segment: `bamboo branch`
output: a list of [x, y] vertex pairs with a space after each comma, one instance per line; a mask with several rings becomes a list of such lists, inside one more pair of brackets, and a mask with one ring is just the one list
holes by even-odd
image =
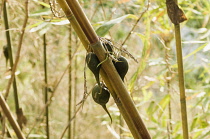
[[121, 47], [122, 47], [131, 35], [133, 32], [138, 23], [146, 12], [148, 11], [150, 4], [150, 0], [148, 0], [148, 4], [146, 9], [144, 9], [146, 10], [142, 12], [139, 17], [136, 21], [134, 25], [130, 31], [125, 39], [121, 45]]
[[[121, 107], [121, 113], [122, 111], [126, 122], [130, 129], [132, 134], [133, 134], [134, 138], [139, 139], [143, 138], [145, 139], [149, 139], [151, 138], [135, 106], [124, 85], [124, 84], [118, 74], [110, 59], [108, 57], [108, 60], [103, 63], [102, 66], [103, 70], [105, 71], [105, 75], [101, 73], [104, 80], [106, 84], [112, 93], [113, 96], [113, 92], [117, 92], [114, 94], [117, 99], [115, 99], [117, 105]], [[74, 0], [69, 1], [69, 0], [67, 2], [70, 8], [78, 22], [82, 30], [85, 34], [89, 41], [93, 50], [99, 59], [101, 61], [105, 61], [104, 60], [107, 56], [105, 51], [103, 47], [91, 25], [89, 21], [82, 10], [78, 2]], [[66, 5], [64, 1], [58, 0], [58, 2], [61, 6], [62, 8], [62, 4]], [[68, 8], [64, 9], [65, 10]]]
[[21, 130], [18, 124], [15, 119], [11, 113], [10, 109], [5, 100], [3, 96], [2, 97], [2, 93], [0, 93], [0, 105], [2, 109], [2, 110], [7, 118], [10, 124], [14, 130], [16, 135], [17, 135], [18, 139], [25, 139], [25, 138], [22, 132], [21, 131]]

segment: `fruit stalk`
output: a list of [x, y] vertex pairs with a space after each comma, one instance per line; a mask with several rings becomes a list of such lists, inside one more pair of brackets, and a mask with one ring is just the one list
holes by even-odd
[[[112, 96], [114, 97], [115, 101], [127, 124], [131, 132], [135, 139], [149, 139], [151, 138], [140, 116], [125, 87], [115, 68], [110, 59], [109, 59], [102, 64], [102, 68], [100, 73], [107, 86], [111, 92]], [[101, 62], [102, 61], [107, 57], [105, 56], [107, 56], [95, 32], [90, 24], [88, 20], [77, 1], [73, 0], [70, 1], [58, 0], [58, 2], [64, 11], [67, 16], [68, 19], [72, 21], [72, 18], [68, 18], [72, 10], [77, 21], [78, 22], [71, 22], [73, 27], [77, 33], [82, 33], [84, 32], [88, 39], [91, 45], [91, 47]], [[87, 50], [88, 51], [89, 51], [87, 47], [85, 46]], [[80, 27], [76, 26], [79, 24]], [[68, 6], [66, 4], [67, 1]], [[70, 9], [68, 9], [69, 5]], [[82, 28], [82, 32], [78, 32], [81, 31]], [[81, 18], [84, 17], [86, 18]], [[87, 34], [85, 33], [88, 32]], [[83, 41], [85, 40], [80, 40]], [[120, 99], [117, 98], [119, 97]]]

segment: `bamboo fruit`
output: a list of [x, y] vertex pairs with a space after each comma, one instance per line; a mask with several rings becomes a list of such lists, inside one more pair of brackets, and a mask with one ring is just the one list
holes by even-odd
[[[103, 71], [106, 71], [103, 73], [102, 71], [101, 75], [110, 91], [111, 91], [116, 103], [119, 108], [121, 113], [122, 113], [125, 120], [135, 139], [149, 139], [151, 138], [138, 112], [125, 87], [123, 82], [116, 71], [114, 66], [109, 58], [102, 65]], [[73, 12], [75, 17], [71, 14], [71, 18], [67, 17], [70, 21], [77, 34], [80, 35], [81, 32], [77, 32], [79, 28], [83, 31], [90, 43], [90, 45], [93, 50], [98, 57], [100, 61], [103, 61], [107, 56], [104, 49], [95, 32], [89, 22], [89, 21], [82, 10], [78, 2], [74, 0], [68, 1], [67, 2], [71, 10], [72, 11], [68, 11], [68, 5], [67, 7], [65, 1], [61, 0], [58, 0], [58, 2], [66, 14], [68, 15], [72, 12]], [[76, 18], [77, 22], [72, 22], [72, 18]], [[77, 26], [78, 22], [80, 27]], [[77, 23], [74, 25], [72, 24]]]

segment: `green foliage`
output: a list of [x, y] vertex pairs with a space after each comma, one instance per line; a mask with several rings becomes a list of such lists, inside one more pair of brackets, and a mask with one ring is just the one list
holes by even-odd
[[111, 20], [107, 22], [100, 23], [100, 26], [97, 28], [96, 33], [100, 36], [102, 37], [107, 34], [110, 29], [116, 24], [118, 24], [123, 21], [123, 20], [127, 18], [131, 18], [135, 19], [138, 18], [134, 15], [128, 14], [129, 15], [125, 15], [121, 17], [114, 19]]
[[[129, 38], [123, 47], [129, 51], [138, 61], [138, 63], [128, 56], [124, 55], [128, 61], [130, 67], [125, 78], [125, 83], [144, 122], [149, 130], [153, 139], [167, 139], [169, 133], [168, 129], [171, 122], [172, 128], [170, 135], [172, 139], [182, 139], [182, 125], [180, 115], [180, 106], [178, 82], [177, 67], [175, 53], [174, 29], [168, 18], [165, 6], [165, 1], [159, 0], [151, 1], [150, 6], [139, 22]], [[20, 102], [29, 123], [22, 129], [25, 135], [34, 123], [38, 123], [30, 136], [32, 138], [45, 138], [45, 127], [43, 119], [37, 119], [38, 116], [44, 105], [43, 87], [46, 86], [43, 82], [43, 49], [42, 35], [46, 33], [47, 43], [47, 51], [49, 84], [47, 86], [49, 87], [54, 89], [64, 71], [69, 63], [68, 54], [69, 38], [69, 21], [59, 12], [59, 6], [55, 5], [55, 12], [62, 17], [54, 17], [51, 11], [50, 4], [35, 0], [29, 2], [31, 7], [26, 32], [23, 41], [23, 47], [21, 53], [21, 59], [18, 65], [17, 76], [18, 91], [20, 96]], [[209, 129], [210, 113], [210, 52], [210, 29], [210, 14], [210, 0], [180, 0], [179, 3], [189, 20], [181, 24], [182, 41], [185, 76], [186, 95], [188, 114], [188, 119], [190, 135], [192, 139], [208, 139], [210, 135]], [[81, 3], [96, 31], [99, 36], [104, 36], [111, 39], [116, 47], [120, 48], [122, 43], [139, 17], [146, 8], [148, 1], [140, 0], [132, 1], [128, 0], [110, 1], [96, 1], [82, 0]], [[119, 118], [119, 111], [111, 98], [107, 107], [112, 115], [113, 121], [112, 126], [113, 130], [108, 130], [109, 118], [101, 108], [94, 104], [93, 100], [88, 97], [85, 102], [82, 110], [76, 115], [76, 138], [85, 139], [89, 138], [93, 139], [100, 138], [100, 139], [111, 138], [119, 134], [118, 129], [120, 125]], [[67, 76], [64, 76], [53, 98], [53, 102], [50, 106], [50, 128], [52, 137], [58, 138], [67, 122], [67, 97], [69, 84]], [[84, 82], [85, 50], [81, 47], [76, 35], [73, 34], [71, 45], [73, 55], [72, 60], [72, 65], [74, 65], [77, 58], [78, 67], [73, 66], [72, 72], [73, 79], [77, 79], [77, 83], [71, 83], [76, 86], [76, 89], [72, 89], [76, 96], [76, 105], [83, 99], [84, 87]], [[22, 25], [23, 19], [23, 2], [16, 1], [18, 3], [9, 3], [8, 8], [12, 42], [15, 56], [19, 39], [19, 30]], [[0, 93], [4, 93], [8, 82], [9, 72], [4, 59], [3, 52], [0, 53]], [[88, 70], [86, 70], [88, 93], [95, 82], [93, 74]], [[1, 25], [1, 36], [0, 43], [2, 47], [6, 44], [4, 25]], [[132, 138], [130, 131], [123, 125], [123, 138]], [[11, 92], [7, 101], [13, 112], [14, 112], [13, 96]], [[171, 120], [169, 117], [169, 103], [171, 110]]]

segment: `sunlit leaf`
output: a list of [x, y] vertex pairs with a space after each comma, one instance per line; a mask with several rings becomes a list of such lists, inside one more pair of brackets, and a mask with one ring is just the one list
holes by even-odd
[[69, 20], [60, 20], [62, 21], [55, 22], [51, 22], [51, 24], [56, 25], [65, 25], [70, 23]]
[[100, 25], [96, 31], [97, 35], [102, 36], [106, 35], [111, 28], [116, 24], [117, 24], [121, 22], [125, 19], [127, 18], [131, 18], [136, 19], [136, 16], [135, 15], [127, 14], [129, 15], [125, 15], [121, 17], [114, 19], [111, 20], [106, 22], [102, 23], [102, 25]]
[[35, 27], [30, 30], [30, 32], [35, 32], [41, 29], [50, 24], [49, 22], [42, 22], [41, 24], [37, 24], [39, 25]]
[[192, 131], [196, 126], [198, 121], [198, 117], [195, 117], [192, 122], [192, 123], [190, 127], [190, 131]]
[[39, 21], [41, 22], [38, 22], [27, 27], [30, 28], [37, 27], [39, 25], [43, 23], [43, 21]]
[[30, 134], [29, 137], [32, 138], [47, 138], [46, 135], [34, 134]]
[[36, 16], [49, 15], [51, 14], [51, 10], [48, 8], [43, 8], [45, 9], [41, 9], [37, 11], [30, 14], [28, 15], [31, 16]]
[[51, 25], [49, 23], [48, 25], [41, 29], [39, 32], [40, 35], [44, 35], [46, 32], [47, 34], [47, 32], [51, 27]]
[[146, 63], [148, 58], [150, 54], [150, 48], [151, 50], [150, 41], [150, 21], [151, 23], [149, 16], [147, 16], [146, 21], [146, 31], [145, 35], [144, 35], [140, 33], [134, 33], [139, 36], [142, 40], [144, 44], [144, 45], [141, 58], [139, 64], [140, 62], [140, 64], [137, 70], [132, 77], [129, 83], [128, 88], [131, 93], [133, 89], [136, 81], [138, 77], [139, 74], [143, 72], [142, 71], [146, 68]]
[[202, 45], [189, 54], [182, 59], [185, 59], [191, 56], [192, 55], [196, 54], [198, 52], [204, 48], [207, 44], [207, 43], [203, 45]]
[[43, 6], [49, 8], [50, 8], [50, 5], [47, 3], [41, 2], [43, 1], [33, 0], [34, 2], [38, 3]]
[[154, 113], [155, 112], [156, 112], [158, 108], [157, 104], [153, 101], [151, 102], [150, 103], [150, 104], [146, 111], [147, 111], [148, 116], [152, 116]]
[[193, 139], [197, 139], [199, 135], [200, 136], [202, 133], [202, 131], [201, 130], [197, 130], [193, 136]]
[[159, 102], [159, 106], [161, 106], [161, 110], [158, 117], [162, 117], [161, 116], [163, 113], [163, 109], [164, 111], [167, 105], [168, 107], [168, 105], [170, 101], [170, 95], [168, 94], [166, 95], [165, 95], [163, 99]]

